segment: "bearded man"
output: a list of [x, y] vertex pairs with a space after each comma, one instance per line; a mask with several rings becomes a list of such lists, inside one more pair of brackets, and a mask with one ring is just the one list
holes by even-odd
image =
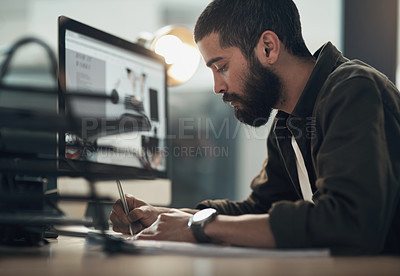
[[130, 224], [138, 239], [151, 239], [196, 242], [209, 242], [254, 247], [279, 248], [330, 248], [333, 254], [365, 254], [400, 253], [400, 94], [394, 85], [381, 73], [361, 61], [347, 59], [328, 41], [312, 56], [303, 41], [298, 10], [292, 0], [213, 0], [200, 16], [195, 26], [195, 39], [206, 64], [213, 71], [215, 92], [233, 106], [237, 118], [242, 122], [257, 127], [267, 122], [273, 108], [278, 110], [273, 127], [267, 139], [268, 157], [261, 172], [251, 183], [252, 192], [247, 199], [237, 202], [226, 200], [207, 200], [199, 203], [195, 209], [173, 209], [152, 206], [131, 196], [127, 197], [130, 213], [126, 217], [119, 200], [114, 206], [110, 218], [116, 231], [128, 233]]

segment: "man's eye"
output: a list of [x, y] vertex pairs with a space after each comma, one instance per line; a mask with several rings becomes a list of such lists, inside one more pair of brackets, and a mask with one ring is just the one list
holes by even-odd
[[226, 70], [226, 65], [222, 66], [222, 67], [217, 69], [217, 72], [220, 73], [227, 71]]

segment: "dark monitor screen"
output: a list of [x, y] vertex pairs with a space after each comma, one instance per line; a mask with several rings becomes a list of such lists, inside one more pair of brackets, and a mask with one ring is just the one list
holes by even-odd
[[[70, 92], [81, 91], [111, 96], [113, 100], [82, 98], [76, 98], [65, 102], [60, 100], [60, 110], [82, 119], [82, 130], [75, 132], [60, 133], [59, 142], [59, 155], [70, 162], [91, 164], [85, 168], [102, 173], [106, 171], [114, 174], [141, 177], [150, 173], [157, 177], [166, 177], [167, 167], [166, 149], [167, 133], [167, 98], [166, 69], [164, 60], [154, 53], [141, 46], [119, 38], [61, 15], [59, 19], [59, 85], [61, 90]], [[137, 121], [139, 126], [135, 131], [131, 131], [125, 126]]]

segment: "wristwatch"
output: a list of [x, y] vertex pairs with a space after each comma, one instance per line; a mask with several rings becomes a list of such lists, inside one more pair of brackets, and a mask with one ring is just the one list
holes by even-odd
[[211, 239], [206, 235], [204, 231], [204, 227], [215, 219], [218, 214], [218, 213], [215, 209], [211, 208], [207, 208], [199, 211], [194, 214], [190, 219], [188, 223], [189, 228], [190, 227], [195, 238], [199, 243], [210, 243]]

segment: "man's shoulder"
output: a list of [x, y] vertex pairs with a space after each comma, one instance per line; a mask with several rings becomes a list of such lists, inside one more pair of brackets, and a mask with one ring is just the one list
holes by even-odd
[[341, 64], [330, 73], [323, 86], [320, 92], [319, 99], [321, 99], [332, 96], [338, 97], [336, 96], [350, 97], [354, 93], [358, 93], [355, 89], [359, 86], [365, 88], [366, 82], [371, 89], [367, 89], [364, 93], [386, 93], [387, 91], [391, 91], [390, 93], [398, 94], [398, 90], [395, 86], [384, 74], [373, 67], [359, 60], [350, 60]]
[[370, 65], [359, 60], [355, 59], [356, 60], [350, 60], [341, 64], [334, 70], [330, 74], [327, 79], [327, 83], [330, 83], [340, 85], [345, 82], [352, 81], [356, 81], [362, 79], [368, 79], [375, 83], [386, 83], [390, 82], [388, 78], [382, 73]]
[[314, 114], [327, 114], [330, 112], [339, 112], [338, 106], [345, 106], [348, 108], [353, 109], [358, 106], [360, 110], [372, 110], [376, 107], [380, 106], [400, 120], [400, 92], [392, 82], [382, 73], [368, 64], [358, 60], [352, 60], [343, 63], [330, 73], [319, 93], [314, 106]]

